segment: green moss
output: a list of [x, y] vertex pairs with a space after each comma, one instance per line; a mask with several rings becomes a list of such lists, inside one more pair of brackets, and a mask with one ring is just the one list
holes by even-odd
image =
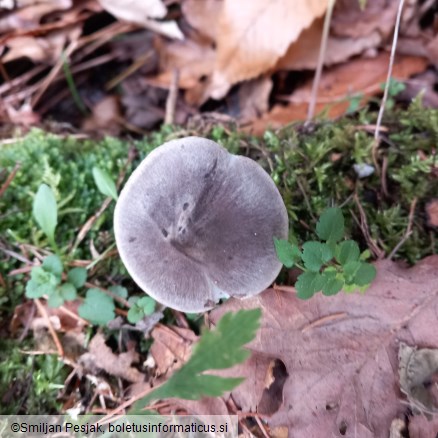
[[[409, 222], [409, 213], [413, 200], [417, 200], [411, 235], [395, 255], [412, 263], [438, 250], [438, 239], [433, 240], [433, 232], [427, 225], [424, 210], [425, 203], [438, 194], [438, 178], [431, 173], [432, 166], [436, 164], [436, 146], [438, 142], [438, 111], [424, 109], [417, 99], [407, 111], [390, 113], [384, 123], [388, 129], [375, 157], [381, 171], [386, 164], [385, 174], [377, 173], [359, 180], [352, 166], [357, 163], [375, 165], [372, 155], [373, 135], [361, 126], [375, 123], [375, 115], [362, 110], [355, 119], [345, 118], [334, 123], [323, 122], [305, 127], [301, 125], [290, 126], [278, 132], [267, 131], [263, 137], [254, 137], [217, 126], [210, 131], [198, 134], [216, 140], [232, 152], [244, 154], [259, 162], [271, 175], [281, 192], [289, 212], [291, 237], [300, 243], [313, 238], [317, 219], [325, 208], [334, 205], [343, 206], [347, 236], [359, 241], [363, 251], [368, 246], [357, 220], [360, 214], [354, 195], [366, 214], [371, 237], [388, 255], [402, 239]], [[90, 242], [100, 254], [114, 243], [112, 223], [114, 203], [110, 205], [88, 233], [75, 252], [70, 253], [78, 232], [89, 217], [96, 213], [105, 199], [96, 188], [91, 169], [97, 165], [116, 179], [124, 170], [128, 175], [151, 150], [168, 140], [186, 134], [174, 127], [166, 126], [142, 141], [130, 142], [109, 138], [100, 141], [65, 139], [37, 130], [0, 149], [0, 167], [5, 169], [3, 179], [20, 162], [20, 169], [0, 200], [0, 225], [1, 247], [7, 251], [21, 252], [19, 244], [24, 242], [49, 251], [49, 245], [32, 217], [32, 202], [39, 185], [44, 182], [54, 189], [59, 205], [59, 222], [56, 232], [57, 244], [70, 259], [92, 260]], [[0, 383], [3, 388], [9, 388], [13, 379], [24, 381], [32, 370], [44, 370], [28, 389], [33, 396], [11, 406], [7, 413], [19, 410], [28, 413], [56, 411], [56, 390], [47, 382], [62, 382], [62, 374], [55, 364], [44, 363], [50, 359], [25, 357], [11, 342], [0, 347], [9, 354], [0, 365]], [[16, 305], [22, 302], [27, 274], [8, 276], [10, 270], [24, 267], [22, 262], [4, 252], [0, 260], [0, 271], [7, 287], [0, 287], [0, 313], [6, 322]], [[118, 257], [114, 256], [100, 261], [93, 270], [91, 280], [106, 285], [112, 282], [126, 285], [130, 293], [135, 293], [135, 287]], [[139, 153], [128, 166], [128, 153], [134, 148]], [[31, 251], [26, 256], [32, 258]]]
[[57, 400], [57, 396], [67, 376], [67, 370], [56, 355], [28, 355], [22, 352], [26, 345], [17, 346], [13, 340], [0, 340], [0, 401], [0, 415], [23, 414], [29, 415], [52, 414], [60, 413], [60, 404]]

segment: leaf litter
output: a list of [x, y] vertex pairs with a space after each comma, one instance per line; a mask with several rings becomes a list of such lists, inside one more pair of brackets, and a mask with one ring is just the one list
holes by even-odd
[[[246, 376], [246, 381], [229, 394], [241, 411], [269, 415], [267, 422], [270, 428], [289, 427], [289, 436], [334, 436], [387, 438], [393, 419], [407, 417], [407, 427], [412, 431], [422, 430], [423, 437], [436, 437], [436, 420], [427, 422], [420, 418], [432, 409], [438, 409], [436, 390], [437, 353], [430, 354], [426, 361], [418, 357], [413, 363], [411, 357], [408, 391], [405, 384], [400, 384], [398, 353], [403, 344], [421, 354], [425, 351], [438, 351], [436, 330], [438, 319], [438, 256], [430, 256], [408, 270], [389, 260], [377, 261], [377, 278], [365, 294], [339, 294], [328, 299], [319, 294], [308, 301], [298, 300], [294, 293], [282, 291], [281, 286], [267, 291], [257, 297], [243, 301], [231, 300], [212, 312], [210, 316], [213, 326], [223, 313], [232, 310], [262, 308], [262, 324], [256, 338], [249, 346], [252, 353], [251, 359], [242, 366], [223, 372], [228, 376]], [[270, 404], [265, 403], [267, 389], [274, 384], [275, 364], [281, 384], [271, 397]], [[418, 387], [435, 404], [426, 408], [414, 397]], [[427, 369], [428, 372], [418, 373], [412, 363]], [[419, 418], [410, 411], [416, 408], [421, 413]], [[207, 401], [198, 402], [204, 411]], [[191, 412], [196, 412], [198, 405], [193, 403]], [[274, 412], [265, 406], [278, 406]]]
[[[167, 96], [172, 89], [177, 91], [175, 122], [182, 123], [208, 108], [220, 109], [257, 133], [269, 126], [275, 127], [292, 121], [305, 119], [308, 102], [304, 103], [302, 94], [308, 92], [308, 84], [302, 78], [311, 78], [311, 74], [302, 70], [315, 68], [321, 42], [323, 18], [328, 0], [257, 0], [238, 3], [228, 0], [185, 1], [165, 2], [161, 0], [109, 0], [74, 2], [63, 0], [40, 2], [31, 0], [17, 3], [0, 20], [2, 50], [0, 55], [5, 66], [5, 83], [0, 86], [0, 93], [5, 107], [0, 116], [16, 123], [31, 125], [41, 123], [41, 117], [49, 114], [58, 117], [67, 113], [76, 125], [95, 131], [105, 131], [105, 123], [114, 126], [110, 133], [132, 132], [137, 135], [153, 128], [164, 119]], [[388, 48], [395, 21], [397, 2], [389, 0], [367, 0], [363, 9], [357, 1], [337, 1], [335, 7], [324, 62], [325, 67], [342, 66], [345, 71], [343, 85], [336, 85], [337, 98], [326, 96], [323, 88], [318, 104], [319, 112], [328, 108], [330, 117], [335, 117], [349, 110], [348, 101], [355, 98], [354, 89], [363, 94], [360, 100], [361, 107], [382, 91], [376, 82], [386, 81], [375, 76], [364, 91], [360, 86], [370, 73], [370, 69], [358, 70], [354, 67], [362, 62], [377, 71], [388, 61], [381, 60]], [[398, 79], [406, 81], [413, 74], [424, 72], [427, 66], [436, 66], [436, 27], [429, 23], [434, 11], [432, 4], [409, 0], [405, 3], [400, 32], [399, 58], [416, 55], [418, 68], [406, 69], [398, 73]], [[434, 79], [426, 94], [435, 94], [436, 72], [432, 72]], [[76, 106], [83, 106], [93, 114], [86, 123], [88, 116], [81, 113]], [[73, 79], [66, 84], [63, 69], [69, 68]], [[410, 88], [414, 96], [427, 85]], [[75, 86], [82, 104], [72, 97]], [[125, 45], [126, 51], [117, 50], [118, 45]], [[36, 70], [42, 66], [45, 78]], [[33, 66], [30, 70], [26, 61], [31, 59]], [[105, 112], [105, 117], [99, 118], [99, 112]], [[64, 56], [64, 67], [59, 60]], [[12, 85], [20, 81], [20, 87]]]
[[[272, 7], [272, 1], [258, 0], [251, 3], [245, 14], [241, 13], [241, 5], [227, 0], [183, 1], [179, 17], [169, 13], [168, 3], [157, 0], [145, 2], [100, 0], [75, 3], [69, 1], [16, 3], [18, 7], [3, 15], [0, 24], [4, 45], [2, 60], [14, 77], [0, 86], [5, 109], [0, 116], [12, 122], [34, 124], [51, 109], [56, 108], [59, 89], [67, 96], [59, 61], [62, 53], [71, 47], [67, 60], [82, 95], [92, 115], [85, 118], [84, 126], [91, 131], [119, 134], [124, 128], [138, 133], [153, 127], [163, 119], [167, 92], [172, 86], [174, 71], [179, 70], [179, 121], [184, 121], [211, 98], [234, 97], [230, 87], [237, 86], [235, 105], [231, 104], [229, 112], [255, 132], [262, 132], [268, 125], [277, 126], [305, 117], [311, 83], [296, 81], [293, 92], [280, 88], [273, 73], [294, 75], [302, 69], [313, 69], [319, 48], [323, 15], [328, 1], [277, 2], [283, 7]], [[285, 426], [315, 437], [331, 429], [336, 437], [343, 432], [345, 436], [385, 436], [394, 418], [408, 412], [406, 403], [416, 406], [415, 387], [399, 385], [397, 353], [402, 342], [419, 353], [436, 348], [437, 341], [427, 329], [436, 325], [437, 263], [436, 258], [426, 260], [407, 271], [388, 261], [378, 262], [379, 278], [365, 295], [343, 295], [328, 299], [317, 296], [305, 303], [280, 290], [265, 292], [261, 297], [243, 302], [230, 301], [212, 314], [212, 322], [227, 309], [261, 305], [264, 312], [263, 329], [252, 346], [253, 356], [245, 363], [234, 368], [235, 376], [247, 376], [247, 380], [231, 394], [239, 409], [269, 416], [270, 429], [284, 432]], [[353, 95], [361, 93], [361, 106], [380, 91], [379, 83], [385, 80], [388, 58], [381, 50], [393, 28], [396, 3], [388, 0], [368, 0], [364, 11], [360, 11], [356, 2], [337, 1], [324, 65], [333, 67], [324, 74], [318, 102], [320, 112], [328, 108], [330, 117], [346, 113]], [[404, 80], [436, 63], [436, 27], [420, 28], [422, 13], [418, 2], [407, 1], [401, 35], [407, 42], [396, 60], [395, 77]], [[149, 373], [143, 372], [133, 349], [117, 354], [106, 344], [103, 336], [99, 334], [93, 338], [88, 351], [80, 357], [93, 373], [106, 373], [137, 384], [145, 384]], [[153, 332], [154, 342], [151, 349], [156, 374], [164, 380], [188, 359], [196, 335], [190, 329], [172, 328], [173, 335], [157, 325]], [[83, 86], [93, 65], [104, 65], [119, 60], [116, 79], [109, 76], [106, 90], [95, 93], [89, 99]], [[83, 331], [84, 323], [77, 315], [77, 301], [67, 315], [61, 311], [46, 309], [57, 330], [71, 334]], [[112, 24], [89, 35], [82, 33], [92, 14], [103, 14], [104, 9], [129, 25]], [[429, 437], [437, 428], [424, 415], [409, 416], [408, 426], [411, 437]], [[228, 412], [229, 407], [223, 399], [207, 399], [202, 402], [184, 402], [186, 409], [204, 413]], [[13, 65], [25, 58], [39, 65], [25, 75], [15, 76]], [[14, 327], [27, 324], [31, 310], [27, 304], [16, 308]], [[426, 208], [430, 225], [436, 227], [436, 200]], [[47, 320], [37, 317], [31, 327], [35, 333], [47, 328]], [[420, 390], [434, 388], [435, 379], [434, 374], [420, 384]], [[409, 42], [415, 41], [422, 49], [409, 52]], [[119, 83], [122, 96], [110, 92]], [[436, 81], [436, 75], [429, 82], [430, 96]], [[422, 87], [411, 90], [411, 98], [417, 94]], [[338, 66], [353, 56], [358, 56], [355, 60]], [[94, 52], [98, 46], [103, 48], [103, 54]], [[50, 75], [41, 79], [41, 70]], [[110, 41], [124, 35], [123, 41]]]

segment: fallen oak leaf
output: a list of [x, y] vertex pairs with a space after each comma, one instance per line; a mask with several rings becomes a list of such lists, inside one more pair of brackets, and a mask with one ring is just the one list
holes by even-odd
[[[378, 273], [376, 279], [364, 295], [339, 294], [328, 299], [319, 294], [308, 301], [301, 301], [293, 294], [270, 290], [256, 297], [244, 301], [230, 300], [211, 314], [212, 322], [216, 321], [222, 313], [239, 309], [259, 307], [263, 309], [262, 325], [255, 340], [249, 345], [254, 354], [276, 357], [284, 363], [288, 376], [284, 388], [284, 403], [268, 422], [270, 427], [286, 426], [297, 436], [357, 436], [365, 438], [387, 438], [392, 419], [406, 414], [407, 406], [399, 389], [398, 364], [398, 346], [400, 342], [419, 347], [438, 347], [436, 333], [438, 306], [438, 256], [431, 256], [410, 269], [400, 268], [396, 263], [386, 260], [376, 263]], [[260, 404], [260, 399], [254, 398], [255, 391], [245, 392], [244, 384], [232, 391], [231, 396], [245, 413]], [[257, 368], [248, 366], [245, 371], [247, 379], [257, 373]], [[432, 437], [433, 427], [431, 422], [428, 430]]]
[[222, 98], [233, 84], [245, 80], [254, 78], [270, 70], [286, 52], [291, 43], [297, 40], [301, 32], [325, 12], [328, 0], [246, 0], [242, 3], [231, 0], [224, 0], [217, 31], [217, 60], [210, 90], [211, 97], [218, 99]]
[[102, 334], [97, 333], [92, 339], [89, 345], [89, 351], [83, 354], [79, 359], [79, 363], [86, 368], [87, 371], [95, 373], [99, 370], [103, 370], [111, 375], [122, 378], [130, 382], [139, 382], [143, 381], [145, 377], [144, 374], [132, 366], [132, 363], [138, 361], [138, 354], [132, 349], [116, 355], [106, 344], [105, 339]]

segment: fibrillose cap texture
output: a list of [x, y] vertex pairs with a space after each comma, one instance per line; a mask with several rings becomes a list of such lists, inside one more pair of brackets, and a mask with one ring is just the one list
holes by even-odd
[[211, 140], [195, 137], [189, 137], [167, 142], [149, 154], [132, 174], [121, 193], [115, 209], [114, 223], [117, 246], [122, 260], [133, 279], [142, 289], [159, 302], [171, 308], [186, 312], [203, 312], [213, 307], [221, 297], [248, 297], [261, 292], [273, 282], [281, 269], [281, 264], [276, 255], [273, 238], [288, 238], [288, 219], [286, 209], [277, 188], [269, 176], [259, 165], [249, 158], [233, 155]]

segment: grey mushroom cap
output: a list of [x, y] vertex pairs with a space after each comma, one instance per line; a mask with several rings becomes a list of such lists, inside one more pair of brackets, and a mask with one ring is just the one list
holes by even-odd
[[133, 173], [123, 189], [115, 208], [114, 225], [117, 246], [122, 260], [133, 279], [142, 289], [159, 302], [171, 308], [186, 312], [202, 312], [212, 308], [221, 297], [248, 297], [262, 292], [275, 280], [282, 266], [276, 255], [273, 238], [288, 238], [288, 216], [282, 198], [270, 176], [255, 162], [249, 158], [232, 155], [212, 140], [196, 137], [188, 137], [167, 142], [150, 153]]

